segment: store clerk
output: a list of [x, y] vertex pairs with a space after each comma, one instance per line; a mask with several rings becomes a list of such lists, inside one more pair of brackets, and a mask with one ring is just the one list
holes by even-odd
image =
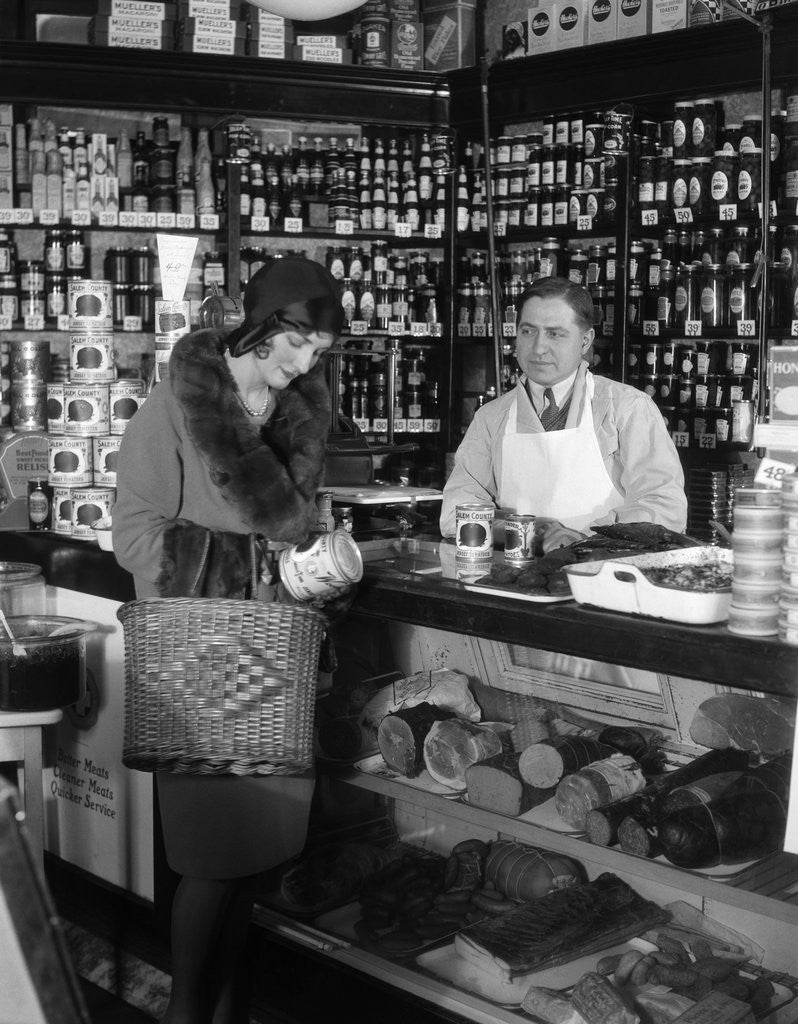
[[455, 536], [457, 505], [488, 502], [502, 510], [536, 515], [546, 552], [589, 535], [591, 527], [619, 522], [650, 522], [681, 532], [686, 524], [686, 502], [682, 466], [661, 414], [649, 396], [635, 388], [591, 373], [585, 358], [594, 338], [592, 298], [586, 289], [562, 278], [542, 278], [530, 285], [520, 297], [515, 357], [522, 372], [517, 387], [479, 409], [456, 453], [454, 468], [444, 488], [440, 526], [443, 537]]

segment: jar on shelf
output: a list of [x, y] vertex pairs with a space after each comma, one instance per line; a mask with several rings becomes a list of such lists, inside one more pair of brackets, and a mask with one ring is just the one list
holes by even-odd
[[732, 325], [739, 321], [754, 320], [756, 316], [751, 284], [753, 272], [752, 264], [746, 263], [740, 263], [731, 268], [729, 278], [727, 313], [725, 320], [727, 325]]
[[46, 272], [57, 274], [64, 274], [66, 270], [66, 246], [65, 233], [60, 229], [52, 229], [45, 232], [44, 245], [44, 264]]
[[726, 293], [726, 278], [721, 265], [715, 264], [703, 268], [700, 296], [700, 317], [703, 327], [710, 328], [716, 328], [725, 326], [725, 315], [727, 306]]
[[674, 327], [683, 328], [686, 321], [692, 321], [700, 319], [700, 285], [696, 268], [690, 264], [686, 264], [679, 267], [677, 274], [674, 295]]
[[737, 194], [738, 211], [756, 213], [762, 197], [761, 190], [761, 167], [762, 151], [761, 147], [753, 147], [740, 154], [740, 167], [738, 179]]

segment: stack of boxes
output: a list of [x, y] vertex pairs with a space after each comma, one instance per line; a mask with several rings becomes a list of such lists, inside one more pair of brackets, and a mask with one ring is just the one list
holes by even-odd
[[246, 52], [247, 23], [241, 19], [241, 0], [179, 0], [179, 16], [174, 48], [186, 52], [235, 56], [244, 56]]
[[164, 50], [173, 50], [177, 12], [176, 3], [159, 0], [98, 0], [97, 12], [89, 27], [89, 42], [102, 46]]
[[246, 4], [249, 29], [247, 48], [248, 56], [273, 59], [285, 59], [291, 50], [294, 39], [293, 23], [283, 17], [269, 13], [250, 4]]

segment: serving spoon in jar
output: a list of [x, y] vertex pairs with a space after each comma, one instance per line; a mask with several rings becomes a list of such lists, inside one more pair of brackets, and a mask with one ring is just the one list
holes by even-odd
[[12, 652], [15, 657], [25, 657], [27, 654], [27, 649], [21, 644], [17, 640], [12, 631], [4, 612], [0, 608], [0, 621], [8, 637], [11, 641], [12, 648]]

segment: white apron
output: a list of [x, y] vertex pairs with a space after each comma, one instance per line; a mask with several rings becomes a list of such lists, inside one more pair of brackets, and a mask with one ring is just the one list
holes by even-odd
[[556, 520], [568, 528], [581, 531], [622, 504], [623, 499], [606, 470], [593, 425], [592, 410], [594, 383], [591, 373], [585, 377], [585, 394], [582, 411], [576, 427], [541, 433], [517, 433], [517, 395], [510, 410], [502, 443], [502, 470], [499, 495], [499, 507]]

